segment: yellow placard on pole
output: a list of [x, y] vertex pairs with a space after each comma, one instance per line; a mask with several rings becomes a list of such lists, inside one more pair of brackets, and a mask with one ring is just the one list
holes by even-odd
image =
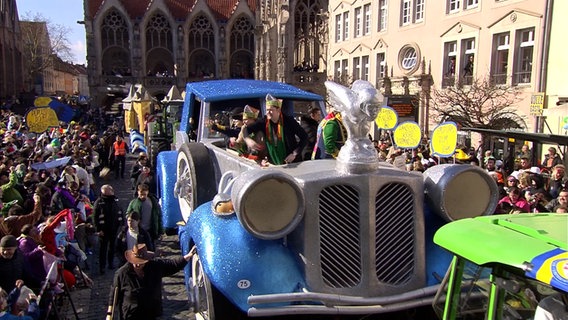
[[431, 141], [431, 148], [432, 154], [437, 156], [444, 157], [450, 157], [454, 154], [457, 142], [457, 125], [453, 122], [444, 122], [436, 127], [433, 131]]
[[379, 112], [375, 120], [378, 129], [390, 130], [396, 127], [396, 126], [398, 122], [398, 116], [396, 112], [393, 108], [387, 106], [383, 106]]
[[545, 93], [543, 92], [536, 92], [538, 93], [533, 93], [531, 97], [530, 110], [530, 115], [537, 116], [542, 116], [544, 107]]
[[419, 126], [416, 122], [408, 121], [409, 122], [404, 122], [398, 125], [394, 132], [394, 139], [395, 145], [399, 148], [407, 148], [409, 149], [416, 148], [419, 144], [421, 140], [421, 130]]

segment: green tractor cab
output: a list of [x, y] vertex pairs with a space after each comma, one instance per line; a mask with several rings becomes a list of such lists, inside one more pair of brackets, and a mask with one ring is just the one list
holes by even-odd
[[183, 99], [178, 90], [174, 85], [163, 100], [157, 103], [159, 107], [157, 109], [152, 121], [148, 122], [148, 139], [149, 143], [148, 150], [148, 154], [151, 166], [155, 169], [157, 156], [159, 152], [172, 150], [172, 146], [175, 142], [175, 137], [174, 133], [179, 129], [181, 118], [181, 113], [183, 105]]
[[485, 216], [455, 221], [440, 228], [435, 235], [433, 242], [455, 254], [453, 260], [433, 304], [436, 313], [443, 319], [534, 319], [536, 310], [543, 300], [551, 296], [567, 298], [568, 292], [568, 214], [548, 213], [550, 214], [528, 214]]

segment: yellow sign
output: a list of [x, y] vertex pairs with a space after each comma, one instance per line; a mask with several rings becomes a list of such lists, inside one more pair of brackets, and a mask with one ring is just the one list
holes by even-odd
[[453, 122], [446, 122], [437, 126], [433, 131], [431, 141], [431, 148], [432, 154], [442, 157], [449, 157], [454, 154], [457, 142], [457, 125]]
[[34, 108], [27, 112], [25, 116], [26, 122], [29, 128], [29, 131], [35, 133], [41, 133], [45, 131], [51, 127], [56, 127], [59, 125], [59, 121], [57, 115], [54, 110], [49, 107], [40, 107], [38, 108]]
[[530, 115], [537, 116], [542, 116], [544, 107], [545, 93], [543, 92], [532, 93], [531, 99], [530, 110]]
[[377, 124], [378, 129], [382, 129], [389, 130], [395, 128], [398, 122], [398, 116], [395, 110], [390, 107], [386, 106], [382, 107], [377, 116], [375, 120], [376, 126]]
[[414, 148], [418, 146], [421, 140], [421, 130], [418, 124], [415, 122], [407, 121], [409, 122], [404, 122], [398, 125], [394, 132], [394, 142], [398, 148]]
[[37, 107], [45, 107], [49, 105], [49, 104], [52, 100], [52, 98], [43, 96], [44, 97], [39, 97], [34, 100], [34, 105]]

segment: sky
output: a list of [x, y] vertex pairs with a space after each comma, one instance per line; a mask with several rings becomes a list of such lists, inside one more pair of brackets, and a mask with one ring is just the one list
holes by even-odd
[[27, 13], [32, 17], [38, 13], [48, 20], [52, 23], [62, 25], [70, 29], [71, 33], [67, 37], [74, 56], [74, 63], [79, 64], [86, 64], [86, 43], [85, 26], [76, 22], [84, 20], [83, 0], [16, 0], [18, 12], [20, 19]]

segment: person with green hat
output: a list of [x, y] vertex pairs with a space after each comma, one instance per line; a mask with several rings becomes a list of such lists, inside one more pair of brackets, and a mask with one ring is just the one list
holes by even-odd
[[292, 117], [282, 113], [282, 105], [283, 101], [267, 93], [266, 100], [266, 114], [264, 118], [247, 127], [243, 135], [245, 142], [250, 149], [256, 151], [262, 151], [264, 147], [251, 138], [249, 134], [261, 132], [265, 137], [265, 143], [267, 154], [267, 159], [270, 164], [279, 165], [295, 162], [301, 160], [302, 151], [305, 147], [307, 143], [307, 134], [297, 121]]

